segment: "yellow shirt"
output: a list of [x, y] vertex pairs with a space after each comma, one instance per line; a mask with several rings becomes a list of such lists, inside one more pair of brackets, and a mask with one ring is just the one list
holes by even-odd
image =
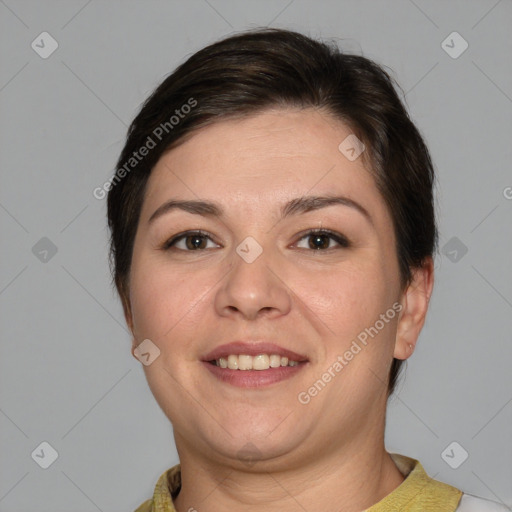
[[[370, 507], [366, 512], [455, 512], [463, 494], [460, 490], [445, 483], [435, 480], [428, 476], [419, 461], [399, 454], [389, 453], [405, 480], [396, 489], [376, 504]], [[172, 499], [177, 496], [181, 487], [181, 479], [180, 466], [179, 464], [163, 472], [154, 489], [153, 498], [144, 502], [135, 512], [176, 512]]]

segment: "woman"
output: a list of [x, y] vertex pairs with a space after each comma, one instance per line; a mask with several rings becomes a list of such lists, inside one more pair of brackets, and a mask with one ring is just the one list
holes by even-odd
[[385, 451], [384, 438], [386, 407], [403, 361], [411, 356], [426, 316], [433, 285], [433, 255], [438, 243], [432, 193], [434, 174], [428, 150], [397, 96], [391, 78], [371, 60], [340, 51], [291, 31], [264, 29], [232, 36], [205, 48], [189, 58], [155, 90], [133, 122], [109, 188], [108, 205], [113, 275], [133, 337], [132, 354], [143, 363], [149, 387], [172, 424], [180, 463], [160, 476], [152, 498], [141, 505], [136, 512], [257, 510], [430, 511], [507, 510], [500, 505], [465, 494], [460, 490], [428, 477], [418, 460]]

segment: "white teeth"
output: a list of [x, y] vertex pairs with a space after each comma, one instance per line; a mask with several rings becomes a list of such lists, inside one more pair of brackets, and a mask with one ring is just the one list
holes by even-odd
[[270, 356], [270, 367], [274, 368], [282, 366], [281, 365], [281, 359], [279, 355], [274, 354]]
[[265, 370], [269, 368], [270, 366], [270, 356], [266, 355], [267, 354], [263, 354], [254, 357], [252, 362], [254, 371], [255, 370]]
[[221, 357], [215, 361], [216, 365], [222, 368], [228, 368], [234, 370], [265, 370], [270, 368], [274, 368], [290, 366], [296, 366], [300, 363], [296, 361], [290, 360], [286, 357], [282, 357], [277, 354], [273, 354], [269, 355], [265, 354], [261, 354], [253, 357], [253, 356], [243, 354], [239, 355], [230, 354], [227, 358]]
[[251, 356], [247, 355], [239, 355], [238, 358], [238, 369], [241, 370], [252, 370], [253, 368], [253, 359]]

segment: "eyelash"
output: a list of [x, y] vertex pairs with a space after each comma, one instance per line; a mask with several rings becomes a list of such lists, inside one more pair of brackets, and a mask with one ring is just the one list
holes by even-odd
[[[326, 235], [339, 244], [339, 248], [349, 248], [351, 245], [347, 238], [337, 232], [326, 229], [311, 229], [302, 234], [299, 241], [314, 235]], [[196, 230], [194, 231], [189, 231], [178, 234], [165, 242], [161, 248], [166, 251], [171, 249], [177, 242], [190, 236], [199, 236], [211, 239], [208, 233], [201, 230]], [[185, 249], [175, 249], [184, 252], [192, 252], [203, 251], [207, 249], [197, 249], [193, 250]], [[313, 251], [329, 251], [337, 247], [331, 247], [326, 249], [306, 249]]]

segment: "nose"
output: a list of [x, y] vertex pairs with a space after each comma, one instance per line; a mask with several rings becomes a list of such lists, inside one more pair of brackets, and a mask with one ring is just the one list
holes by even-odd
[[291, 293], [286, 284], [285, 262], [280, 262], [276, 256], [271, 254], [270, 250], [265, 249], [253, 260], [242, 256], [234, 250], [229, 270], [222, 285], [218, 290], [215, 297], [215, 308], [220, 316], [241, 316], [247, 320], [256, 320], [259, 316], [276, 317], [287, 314], [291, 307]]

